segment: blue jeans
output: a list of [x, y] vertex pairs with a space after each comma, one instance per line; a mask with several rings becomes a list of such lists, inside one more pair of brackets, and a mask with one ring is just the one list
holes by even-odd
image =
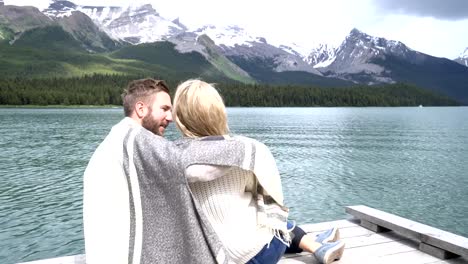
[[[285, 253], [288, 247], [276, 237], [274, 237], [271, 241], [269, 245], [268, 244], [264, 246], [260, 252], [246, 263], [247, 264], [273, 264], [278, 262]], [[290, 229], [294, 227], [294, 225], [292, 221], [288, 221], [287, 224], [287, 228]]]
[[268, 246], [268, 244], [264, 246], [260, 252], [246, 263], [247, 264], [270, 264], [277, 263], [285, 253], [287, 246], [278, 239], [279, 238], [274, 237], [270, 243]]

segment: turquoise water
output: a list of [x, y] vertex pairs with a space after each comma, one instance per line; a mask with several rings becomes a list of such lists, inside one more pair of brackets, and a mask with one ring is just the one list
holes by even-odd
[[[256, 138], [269, 146], [277, 160], [282, 177], [286, 202], [291, 209], [291, 217], [300, 223], [309, 223], [347, 218], [342, 206], [364, 204], [468, 237], [468, 107], [420, 108], [229, 108], [228, 113], [232, 132]], [[84, 253], [82, 226], [82, 175], [88, 160], [97, 146], [112, 126], [122, 118], [122, 109], [0, 109], [0, 263], [10, 263]], [[179, 136], [172, 124], [165, 134], [172, 140]]]

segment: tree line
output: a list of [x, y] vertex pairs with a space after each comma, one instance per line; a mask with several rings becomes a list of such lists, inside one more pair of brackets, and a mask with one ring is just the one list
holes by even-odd
[[[275, 86], [264, 84], [244, 84], [236, 82], [214, 84], [223, 97], [227, 106], [258, 106], [279, 107], [286, 106], [290, 107], [331, 106], [415, 106], [419, 105], [432, 106], [443, 106], [458, 105], [457, 101], [411, 85], [401, 83], [378, 86], [357, 86], [342, 88], [327, 88], [311, 86]], [[109, 75], [94, 74], [80, 77], [66, 78], [42, 78], [38, 79], [18, 78], [0, 78], [0, 105], [122, 105], [121, 94], [126, 85], [132, 80], [142, 78], [143, 76]], [[166, 80], [173, 94], [178, 84], [184, 80]], [[159, 76], [150, 76], [155, 79]]]

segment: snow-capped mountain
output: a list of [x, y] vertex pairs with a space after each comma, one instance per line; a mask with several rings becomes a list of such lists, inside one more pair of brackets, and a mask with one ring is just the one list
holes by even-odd
[[329, 66], [335, 59], [336, 57], [336, 48], [330, 45], [326, 44], [319, 44], [318, 47], [314, 48], [305, 59], [307, 63], [308, 63], [314, 66], [314, 68], [321, 68]]
[[259, 37], [253, 37], [249, 34], [243, 29], [237, 26], [217, 27], [213, 25], [207, 25], [193, 31], [195, 33], [198, 35], [206, 35], [210, 37], [218, 46], [233, 48], [238, 45], [252, 46], [254, 42], [262, 43], [266, 43], [266, 39]]
[[63, 0], [54, 0], [49, 7], [42, 11], [48, 16], [56, 19], [71, 16], [74, 11], [79, 11], [87, 15], [105, 32], [113, 39], [125, 41], [134, 44], [147, 43], [164, 40], [168, 40], [177, 44], [177, 48], [183, 52], [195, 51], [206, 54], [190, 33], [194, 33], [199, 36], [205, 35], [212, 39], [226, 57], [240, 57], [247, 59], [260, 58], [273, 63], [272, 67], [276, 72], [287, 71], [303, 71], [315, 74], [322, 75], [307, 62], [306, 58], [310, 51], [294, 44], [273, 46], [264, 37], [254, 37], [238, 26], [216, 27], [211, 24], [190, 32], [179, 20], [170, 21], [161, 16], [150, 4], [120, 7], [79, 6], [69, 1]]
[[69, 1], [52, 1], [49, 6], [49, 7], [41, 11], [45, 14], [50, 17], [55, 18], [59, 18], [64, 17], [71, 16], [73, 11], [77, 11], [79, 7], [75, 4]]
[[[54, 0], [42, 13], [35, 7], [0, 6], [0, 39], [14, 45], [16, 40], [21, 40], [24, 32], [36, 30], [42, 34], [28, 34], [40, 41], [43, 32], [50, 38], [65, 35], [60, 30], [67, 31], [76, 42], [69, 40], [73, 49], [80, 46], [90, 52], [118, 50], [133, 47], [128, 45], [161, 41], [171, 41], [154, 45], [135, 46], [135, 50], [162, 46], [170, 52], [176, 49], [175, 56], [179, 58], [196, 57], [200, 54], [223, 76], [244, 82], [255, 82], [310, 85], [314, 84], [334, 86], [341, 85], [348, 85], [350, 81], [357, 83], [371, 84], [401, 82], [410, 83], [439, 92], [468, 103], [468, 97], [465, 84], [468, 80], [468, 68], [448, 59], [434, 57], [412, 50], [401, 42], [370, 36], [354, 28], [338, 48], [325, 44], [321, 44], [314, 47], [302, 47], [293, 43], [271, 43], [266, 38], [249, 34], [246, 30], [236, 26], [218, 27], [210, 25], [191, 31], [177, 19], [171, 20], [164, 18], [149, 4], [120, 7], [80, 6], [65, 0]], [[468, 67], [468, 47], [457, 61]], [[132, 52], [127, 52], [130, 59]]]
[[311, 49], [298, 45], [294, 43], [286, 44], [276, 44], [268, 43], [264, 37], [260, 36], [254, 36], [241, 27], [235, 25], [231, 25], [222, 27], [217, 27], [213, 25], [207, 25], [194, 31], [193, 32], [199, 35], [205, 34], [212, 38], [215, 43], [220, 46], [222, 45], [224, 46], [233, 48], [237, 45], [242, 46], [251, 46], [255, 43], [259, 43], [268, 44], [274, 47], [278, 48], [291, 54], [296, 56], [305, 57], [311, 53]]
[[57, 18], [71, 15], [73, 11], [80, 11], [87, 15], [105, 32], [111, 37], [117, 40], [122, 40], [134, 44], [147, 43], [159, 41], [184, 32], [187, 29], [177, 20], [173, 22], [162, 17], [150, 4], [140, 5], [132, 5], [125, 7], [79, 6], [69, 1], [60, 0], [56, 0], [46, 9], [42, 11], [50, 17]]
[[81, 46], [85, 48], [89, 52], [103, 52], [118, 49], [122, 44], [113, 40], [96, 25], [87, 15], [83, 13], [78, 11], [74, 11], [70, 16], [64, 16], [55, 20], [64, 30], [70, 34], [77, 40], [81, 43]]
[[241, 78], [245, 81], [250, 82], [255, 82], [246, 71], [242, 70], [239, 66], [235, 64], [225, 57], [220, 47], [215, 44], [206, 34], [198, 35], [192, 32], [184, 32], [168, 38], [168, 41], [175, 44], [175, 48], [182, 53], [196, 52], [202, 54], [209, 62], [217, 67], [217, 68], [228, 76], [237, 76], [237, 79]]
[[[320, 69], [323, 72], [328, 72], [330, 76], [338, 77], [361, 82], [365, 80], [368, 84], [381, 83], [392, 83], [396, 81], [390, 77], [391, 73], [389, 69], [385, 67], [383, 61], [390, 57], [417, 64], [425, 60], [427, 55], [412, 50], [402, 43], [398, 41], [388, 40], [384, 38], [374, 37], [366, 34], [354, 28], [335, 52], [335, 54], [331, 53], [326, 62], [322, 62], [324, 66], [328, 63], [330, 64]], [[326, 58], [328, 57], [322, 53], [318, 53]]]
[[448, 59], [435, 57], [410, 49], [404, 44], [398, 41], [389, 40], [382, 38], [370, 36], [354, 28], [336, 51], [335, 58], [329, 66], [320, 69], [325, 76], [330, 77], [340, 78], [362, 84], [376, 84], [402, 82], [407, 83], [411, 83], [423, 88], [427, 89], [456, 98], [462, 102], [468, 102], [468, 95], [465, 84], [468, 80], [468, 69]]
[[271, 45], [279, 47], [281, 49], [294, 55], [297, 55], [301, 57], [307, 62], [306, 60], [307, 56], [311, 53], [312, 49], [297, 44], [293, 42], [294, 43], [285, 44], [285, 43], [277, 45], [273, 44]]
[[289, 71], [300, 71], [312, 73], [318, 75], [323, 75], [306, 62], [300, 53], [287, 46], [281, 46], [277, 47], [269, 44], [265, 38], [261, 37], [254, 37], [245, 30], [237, 26], [219, 27], [211, 25], [200, 28], [194, 31], [197, 35], [207, 35], [214, 41], [216, 45], [220, 47], [224, 55], [235, 62], [239, 65], [243, 65], [250, 61], [255, 61], [259, 67], [269, 68], [274, 71], [278, 72]]
[[463, 65], [468, 67], [468, 46], [464, 51], [464, 52], [460, 54], [458, 58], [455, 59], [455, 61]]
[[413, 60], [417, 59], [421, 54], [415, 51], [411, 50], [402, 43], [398, 41], [388, 40], [384, 38], [374, 37], [366, 34], [354, 28], [337, 50], [335, 56], [335, 60], [326, 68], [329, 70], [333, 70], [337, 72], [360, 72], [362, 71], [376, 73], [382, 73], [383, 69], [379, 66], [373, 63], [373, 60], [377, 59], [385, 59], [386, 54], [400, 57], [406, 59]]
[[[273, 45], [267, 42], [266, 38], [253, 36], [238, 26], [216, 27], [211, 24], [190, 32], [178, 19], [171, 21], [161, 16], [150, 4], [140, 5], [133, 5], [126, 7], [80, 6], [66, 0], [54, 0], [47, 9], [43, 10], [44, 14], [55, 19], [71, 16], [73, 12], [79, 11], [87, 15], [105, 32], [113, 39], [126, 41], [132, 44], [149, 43], [164, 40], [168, 40], [177, 44], [177, 48], [183, 52], [197, 51], [202, 53], [203, 47], [197, 46], [196, 40], [189, 33], [194, 33], [199, 36], [205, 35], [212, 39], [216, 45], [220, 47], [225, 56], [240, 57], [247, 59], [260, 58], [268, 63], [272, 62], [275, 65], [270, 65], [276, 72], [289, 71], [303, 71], [315, 74], [322, 75], [306, 60], [311, 50], [292, 43], [287, 45]], [[194, 45], [185, 45], [189, 42]], [[184, 38], [184, 42], [179, 41]]]

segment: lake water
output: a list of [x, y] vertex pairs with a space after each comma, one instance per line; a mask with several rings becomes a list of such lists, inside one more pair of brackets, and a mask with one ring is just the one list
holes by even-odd
[[[409, 108], [229, 108], [228, 113], [232, 132], [255, 138], [269, 146], [277, 160], [282, 179], [286, 202], [291, 209], [291, 217], [300, 223], [310, 223], [347, 218], [343, 206], [364, 204], [468, 237], [468, 107], [426, 108]], [[92, 153], [114, 124], [122, 119], [122, 109], [0, 109], [0, 263], [10, 263], [84, 253], [82, 225], [82, 174]], [[179, 136], [172, 124], [165, 134], [172, 140]]]

